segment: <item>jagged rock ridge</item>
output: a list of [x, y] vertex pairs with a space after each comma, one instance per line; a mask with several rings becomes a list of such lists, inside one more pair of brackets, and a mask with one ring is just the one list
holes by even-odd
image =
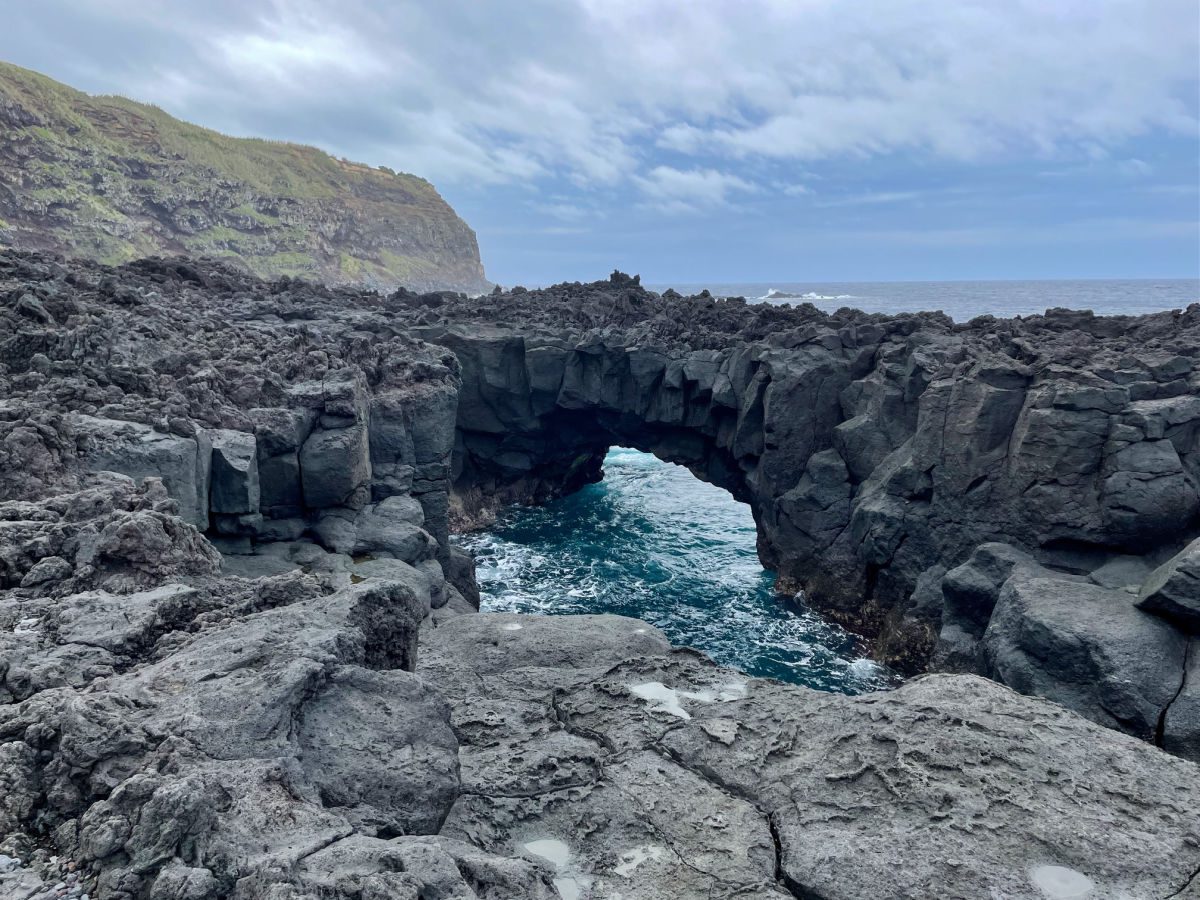
[[447, 288], [475, 293], [487, 288], [475, 235], [428, 182], [416, 176], [339, 160], [314, 148], [272, 141], [232, 138], [174, 119], [160, 109], [120, 97], [90, 96], [35, 73], [0, 61], [0, 246], [59, 251], [111, 263], [171, 253], [225, 258], [262, 277], [302, 276], [330, 283], [390, 290], [402, 285], [425, 290]]
[[[1186, 897], [1200, 872], [1200, 781], [1195, 763], [975, 675], [931, 675], [888, 693], [848, 699], [724, 671], [639, 621], [615, 617], [548, 618], [475, 614], [471, 564], [449, 541], [451, 491], [484, 503], [504, 486], [516, 497], [563, 489], [578, 475], [547, 451], [546, 424], [594, 423], [587, 440], [654, 424], [659, 453], [684, 446], [675, 420], [609, 416], [592, 398], [628, 383], [578, 359], [600, 344], [560, 326], [539, 367], [515, 352], [512, 332], [466, 321], [464, 301], [446, 294], [380, 296], [289, 281], [266, 283], [209, 263], [150, 260], [116, 269], [28, 254], [0, 253], [0, 879], [5, 897], [55, 897], [313, 900], [585, 898], [960, 896]], [[689, 301], [695, 339], [682, 338], [679, 299], [658, 300], [620, 281], [496, 298], [491, 307], [548, 299], [581, 318], [627, 317], [634, 304], [663, 304], [663, 354], [687, 371], [654, 408], [674, 417], [671, 389], [693, 398], [690, 342], [721, 342], [720, 321], [740, 322], [750, 343], [777, 341], [800, 321], [826, 336], [859, 317], [748, 310], [698, 297]], [[947, 597], [984, 596], [998, 583], [997, 614], [1053, 616], [1019, 580], [1064, 576], [1030, 555], [989, 545], [937, 582]], [[1193, 556], [1184, 552], [1127, 598], [1168, 614], [1136, 613], [1172, 629], [1188, 619]], [[1090, 592], [1144, 569], [1112, 558], [1106, 575], [1071, 580]], [[518, 427], [528, 382], [547, 411]], [[896, 329], [952, 333], [944, 319], [915, 317]], [[525, 457], [484, 452], [506, 440], [524, 443]], [[551, 390], [558, 359], [578, 373]], [[775, 440], [764, 408], [761, 452]], [[1125, 710], [1096, 692], [1078, 700]], [[1040, 684], [1071, 685], [1051, 671]]]

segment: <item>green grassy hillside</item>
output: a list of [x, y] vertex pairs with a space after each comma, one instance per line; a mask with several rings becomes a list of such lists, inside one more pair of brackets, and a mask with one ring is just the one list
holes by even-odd
[[144, 255], [180, 253], [225, 257], [266, 278], [288, 275], [388, 289], [397, 285], [481, 290], [487, 287], [474, 234], [425, 179], [337, 159], [315, 148], [281, 142], [230, 137], [176, 119], [156, 107], [113, 96], [90, 96], [31, 71], [0, 62], [0, 245], [52, 250], [117, 263]]

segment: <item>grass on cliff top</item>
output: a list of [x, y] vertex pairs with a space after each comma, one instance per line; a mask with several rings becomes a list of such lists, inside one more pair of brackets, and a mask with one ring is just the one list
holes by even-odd
[[313, 147], [265, 139], [232, 137], [176, 119], [158, 107], [117, 96], [91, 96], [38, 73], [0, 61], [0, 96], [5, 96], [43, 121], [43, 125], [28, 128], [41, 140], [94, 147], [118, 156], [158, 160], [165, 156], [212, 171], [229, 180], [242, 182], [260, 194], [299, 199], [320, 199], [366, 191], [386, 195], [389, 201], [419, 206], [444, 206], [444, 202], [430, 183], [412, 174], [391, 172], [335, 158]]

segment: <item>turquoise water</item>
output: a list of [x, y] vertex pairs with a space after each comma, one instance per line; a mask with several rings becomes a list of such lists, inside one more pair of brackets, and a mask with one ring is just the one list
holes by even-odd
[[772, 594], [772, 575], [761, 567], [755, 551], [755, 526], [748, 507], [682, 469], [635, 450], [613, 449], [605, 460], [605, 480], [543, 507], [511, 509], [490, 531], [466, 536], [462, 543], [476, 555], [484, 610], [544, 614], [612, 613], [640, 618], [662, 629], [673, 643], [699, 648], [719, 662], [756, 676], [769, 677], [825, 690], [857, 693], [893, 685], [890, 674], [866, 658], [857, 639], [798, 604]]

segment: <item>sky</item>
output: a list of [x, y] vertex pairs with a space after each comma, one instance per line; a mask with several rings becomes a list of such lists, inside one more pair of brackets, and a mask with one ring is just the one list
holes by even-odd
[[0, 56], [92, 93], [116, 93], [159, 105], [175, 116], [231, 134], [299, 141], [344, 157], [428, 177], [477, 233], [488, 276], [507, 285], [595, 279], [618, 267], [654, 283], [1150, 277], [1200, 277], [1200, 5], [1193, 0], [501, 0], [41, 0], [6, 4]]

